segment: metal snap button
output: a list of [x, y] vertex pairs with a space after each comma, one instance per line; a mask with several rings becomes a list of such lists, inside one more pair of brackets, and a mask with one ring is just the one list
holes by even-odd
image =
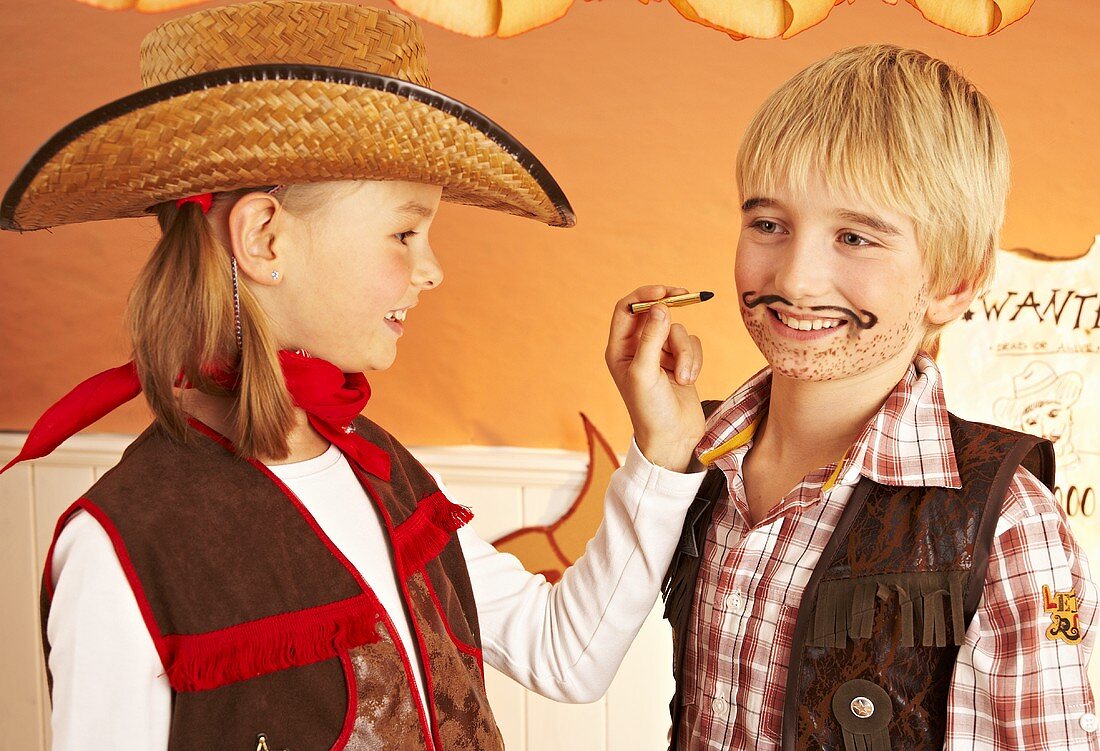
[[874, 713], [875, 709], [874, 703], [866, 697], [862, 696], [857, 696], [851, 701], [850, 708], [852, 713], [857, 717], [864, 719], [871, 717]]

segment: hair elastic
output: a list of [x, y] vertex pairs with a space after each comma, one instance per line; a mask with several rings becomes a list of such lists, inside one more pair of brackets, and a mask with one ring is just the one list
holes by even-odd
[[199, 205], [203, 214], [207, 214], [212, 206], [213, 195], [211, 192], [182, 198], [177, 200], [176, 204], [178, 208], [182, 207], [186, 204], [191, 203], [195, 203]]

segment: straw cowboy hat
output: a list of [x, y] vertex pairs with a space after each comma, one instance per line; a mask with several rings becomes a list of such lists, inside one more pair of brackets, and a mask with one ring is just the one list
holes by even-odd
[[421, 31], [414, 21], [396, 12], [344, 3], [270, 0], [209, 9], [167, 22], [148, 34], [141, 47], [140, 64], [144, 89], [95, 110], [67, 125], [33, 155], [0, 202], [0, 229], [31, 230], [76, 222], [146, 215], [157, 204], [182, 197], [249, 187], [354, 179], [401, 180], [443, 186], [443, 200], [486, 207], [566, 228], [576, 223], [572, 209], [558, 184], [532, 153], [488, 117], [430, 88]]
[[1082, 389], [1083, 380], [1080, 374], [1073, 372], [1066, 373], [1060, 376], [1046, 363], [1036, 361], [1028, 365], [1024, 371], [1013, 377], [1013, 396], [996, 400], [993, 405], [995, 417], [1016, 424], [1028, 409], [1045, 402], [1055, 402], [1067, 407], [1077, 401]]

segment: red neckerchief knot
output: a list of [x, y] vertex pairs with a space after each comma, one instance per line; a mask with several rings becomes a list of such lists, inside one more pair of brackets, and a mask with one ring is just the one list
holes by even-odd
[[390, 457], [388, 453], [356, 433], [353, 424], [369, 400], [372, 391], [364, 373], [345, 373], [325, 360], [308, 356], [303, 353], [284, 350], [279, 352], [279, 359], [287, 387], [295, 404], [306, 412], [310, 423], [315, 430], [335, 445], [364, 470], [385, 481], [390, 480]]
[[[390, 477], [390, 458], [387, 452], [355, 433], [353, 422], [370, 399], [370, 387], [363, 373], [344, 373], [327, 361], [297, 352], [279, 351], [279, 359], [287, 388], [295, 404], [306, 412], [311, 425], [364, 470], [387, 482]], [[33, 426], [20, 453], [3, 468], [0, 473], [19, 462], [46, 456], [67, 439], [141, 393], [141, 386], [133, 361], [91, 377], [80, 384], [48, 409]], [[207, 374], [228, 385], [234, 382], [233, 374], [212, 369]]]

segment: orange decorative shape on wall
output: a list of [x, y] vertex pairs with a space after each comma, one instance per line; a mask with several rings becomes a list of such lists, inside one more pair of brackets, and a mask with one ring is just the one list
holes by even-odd
[[753, 3], [731, 3], [726, 0], [669, 0], [670, 4], [687, 19], [727, 33], [735, 38], [788, 38], [825, 20], [837, 0], [759, 0]]
[[144, 13], [159, 13], [204, 3], [207, 0], [77, 0], [84, 4], [104, 10], [128, 10], [132, 9]]
[[[667, 0], [687, 20], [725, 33], [735, 40], [750, 38], [790, 38], [824, 21], [834, 6], [845, 0], [688, 0]], [[396, 0], [391, 0], [397, 7], [414, 16], [454, 32], [473, 37], [511, 37], [553, 23], [566, 15], [575, 0]], [[906, 0], [930, 22], [960, 34], [977, 37], [996, 33], [1027, 14], [1035, 0]], [[158, 12], [199, 4], [206, 0], [77, 0], [91, 6], [111, 10], [135, 9], [142, 12]], [[881, 0], [892, 6], [899, 0]], [[638, 0], [647, 6], [651, 0]]]
[[[834, 6], [845, 0], [759, 0], [755, 3], [732, 3], [727, 0], [668, 0], [687, 19], [728, 33], [735, 38], [789, 38], [825, 20]], [[1035, 0], [906, 0], [929, 21], [944, 28], [968, 36], [984, 36], [995, 33], [1026, 15]], [[882, 0], [891, 5], [897, 4], [897, 0]]]
[[452, 31], [473, 37], [485, 37], [489, 36], [510, 37], [544, 26], [563, 17], [575, 0], [467, 0], [463, 3], [452, 0], [392, 0], [397, 7], [411, 14]]
[[910, 4], [919, 10], [926, 19], [935, 24], [967, 36], [978, 37], [993, 34], [1026, 15], [1030, 10], [1034, 0], [907, 0]]
[[588, 446], [589, 460], [586, 478], [577, 497], [563, 515], [550, 525], [522, 528], [504, 536], [492, 543], [499, 551], [515, 555], [529, 572], [543, 574], [550, 583], [558, 581], [566, 569], [582, 555], [587, 544], [596, 533], [602, 521], [604, 496], [612, 475], [619, 465], [617, 458], [607, 442], [587, 417], [582, 413]]
[[566, 15], [574, 0], [513, 0], [509, 2], [505, 0], [501, 5], [501, 21], [496, 35], [503, 37], [511, 37], [541, 27], [558, 20]]
[[466, 2], [440, 2], [436, 0], [392, 0], [399, 9], [451, 31], [473, 37], [485, 37], [495, 35], [499, 28], [502, 15], [501, 0], [470, 0]]
[[[688, 20], [718, 31], [725, 33], [736, 41], [746, 38], [745, 34], [740, 34], [731, 30], [723, 28], [712, 23], [703, 18], [696, 13], [693, 7], [685, 0], [669, 0], [669, 4], [677, 10], [682, 16]], [[648, 4], [648, 0], [639, 0], [644, 4]]]

